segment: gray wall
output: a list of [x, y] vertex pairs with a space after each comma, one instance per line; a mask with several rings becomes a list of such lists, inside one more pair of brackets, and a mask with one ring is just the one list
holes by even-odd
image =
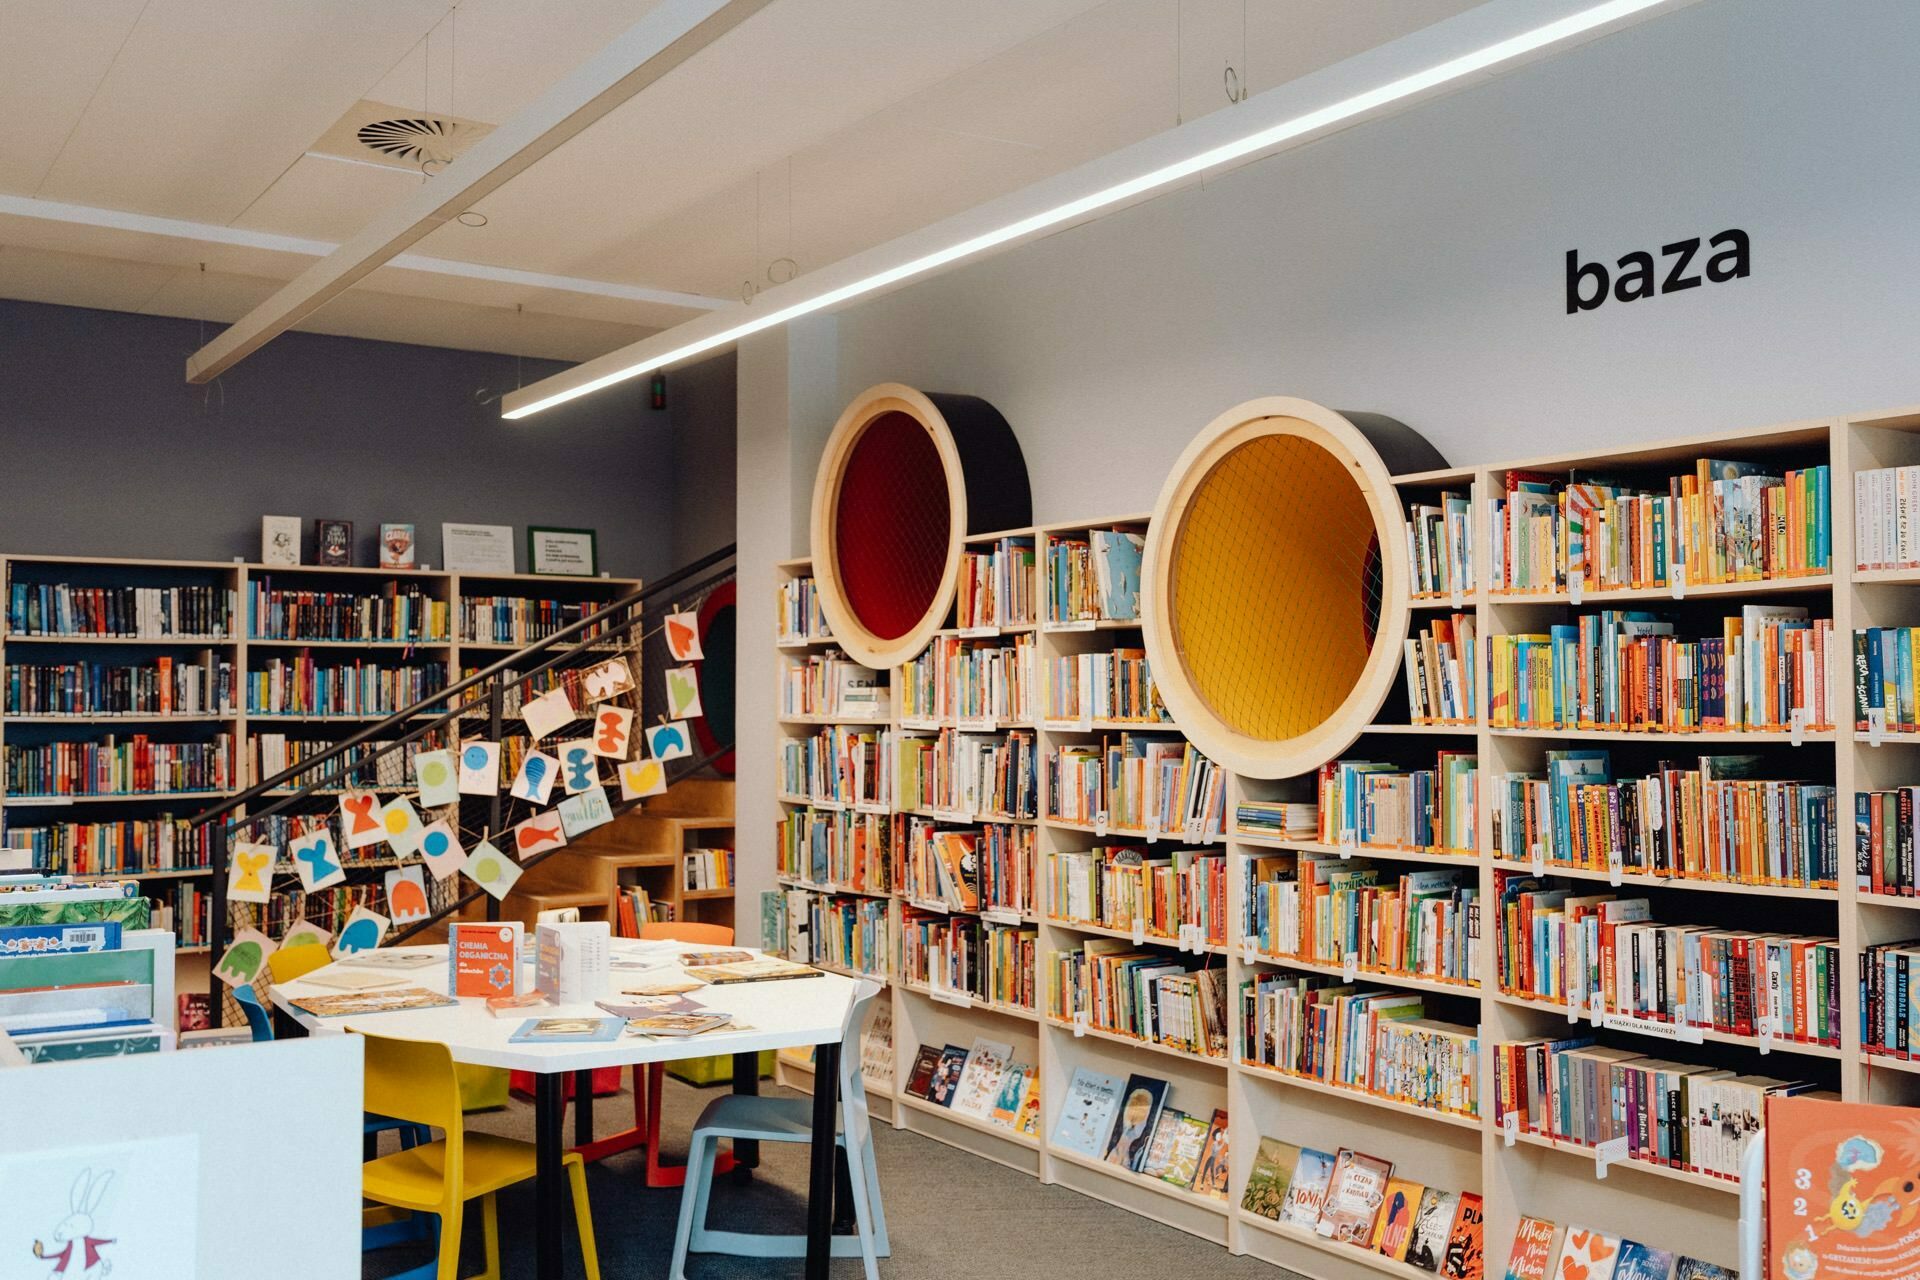
[[731, 351], [701, 363], [676, 370], [668, 375], [668, 410], [672, 423], [672, 557], [674, 565], [685, 564], [735, 541], [737, 358]]
[[[675, 566], [673, 432], [668, 413], [649, 410], [644, 378], [520, 424], [501, 421], [497, 404], [478, 401], [564, 366], [515, 357], [297, 333], [280, 337], [207, 389], [184, 384], [183, 361], [204, 339], [198, 322], [0, 300], [0, 548], [8, 552], [221, 559], [259, 556], [261, 514], [299, 515], [307, 521], [309, 559], [313, 517], [351, 519], [359, 546], [355, 563], [370, 563], [380, 521], [410, 521], [417, 526], [418, 560], [439, 566], [441, 522], [512, 524], [522, 571], [527, 524], [596, 529], [602, 570], [652, 578]], [[681, 415], [695, 415], [695, 394], [724, 398], [723, 417], [732, 417], [730, 380], [675, 374], [671, 403]]]
[[[1920, 98], [1908, 90], [1920, 33], [1920, 7], [1903, 0], [1706, 0], [1473, 88], [840, 313], [839, 403], [882, 379], [982, 395], [1002, 409], [1022, 441], [1042, 522], [1150, 507], [1177, 453], [1214, 415], [1253, 395], [1285, 394], [1392, 415], [1421, 430], [1453, 462], [1463, 464], [1920, 401], [1920, 234]], [[1564, 251], [1603, 260], [1735, 226], [1752, 234], [1751, 278], [1568, 316], [1564, 306]]]

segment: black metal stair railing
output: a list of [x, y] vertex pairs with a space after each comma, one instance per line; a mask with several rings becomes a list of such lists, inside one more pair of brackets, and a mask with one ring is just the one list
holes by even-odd
[[[517, 714], [522, 700], [555, 687], [573, 687], [578, 726], [609, 701], [634, 711], [629, 757], [642, 754], [645, 690], [663, 687], [665, 666], [673, 664], [659, 626], [647, 627], [648, 619], [693, 609], [735, 575], [731, 544], [611, 602], [216, 804], [192, 819], [209, 825], [211, 856], [209, 941], [216, 966], [238, 927], [229, 913], [254, 904], [228, 902], [229, 852], [236, 842], [270, 843], [276, 850], [275, 884], [294, 875], [277, 857], [289, 840], [328, 825], [338, 812], [339, 798], [351, 789], [413, 793], [411, 763], [418, 750], [455, 747], [475, 739], [503, 744], [499, 784], [489, 796], [461, 794], [457, 803], [422, 815], [424, 823], [448, 820], [467, 849], [501, 836], [537, 807], [508, 794], [514, 771], [508, 768], [508, 743], [531, 749]], [[335, 843], [348, 879], [330, 889], [349, 888], [343, 912], [315, 911], [306, 895], [281, 900], [300, 903], [297, 918], [337, 933], [357, 902], [369, 900], [380, 873], [402, 861], [388, 856], [355, 857], [342, 840]], [[499, 918], [499, 902], [483, 889], [456, 875], [429, 885], [430, 914], [397, 930], [387, 942], [400, 942], [485, 898], [489, 920]], [[578, 694], [583, 673], [616, 657], [625, 658], [634, 681], [631, 691], [589, 706]], [[668, 781], [695, 773], [732, 747], [728, 744], [666, 763]], [[523, 871], [562, 850], [556, 847], [515, 860]], [[616, 817], [643, 802], [619, 800], [617, 784], [609, 805]], [[587, 734], [565, 726], [542, 741], [548, 744]], [[268, 907], [253, 924], [269, 933]], [[220, 1022], [225, 1001], [216, 1001], [214, 1012]], [[386, 854], [384, 842], [366, 846]], [[730, 724], [719, 735], [731, 739]]]

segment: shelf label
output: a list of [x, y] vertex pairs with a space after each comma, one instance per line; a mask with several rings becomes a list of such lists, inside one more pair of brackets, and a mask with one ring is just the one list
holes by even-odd
[[933, 985], [928, 990], [931, 998], [939, 1002], [964, 1008], [971, 1008], [973, 1002], [969, 995], [943, 986]]
[[1085, 1037], [1088, 1027], [1088, 1016], [1086, 1010], [1076, 1010], [1073, 1015], [1072, 1026], [1073, 1035], [1077, 1038]]
[[901, 724], [904, 730], [937, 731], [943, 727], [939, 718], [919, 717], [903, 717]]
[[1242, 965], [1251, 965], [1255, 963], [1258, 955], [1258, 951], [1255, 942], [1250, 939], [1243, 939], [1240, 952], [1240, 957]]
[[1581, 1012], [1586, 1003], [1585, 992], [1574, 992], [1569, 997], [1566, 1016], [1569, 1026], [1577, 1023]]
[[1341, 829], [1339, 840], [1339, 845], [1345, 850], [1357, 850], [1358, 846], [1357, 830], [1351, 827]]
[[1465, 606], [1465, 594], [1463, 585], [1456, 581], [1451, 590], [1451, 606], [1454, 611], [1462, 611]]
[[1356, 981], [1358, 958], [1356, 952], [1348, 951], [1343, 958], [1343, 981], [1347, 984], [1352, 984]]
[[1049, 623], [1046, 629], [1051, 632], [1090, 632], [1096, 629], [1096, 620], [1088, 619], [1081, 620]]
[[1093, 717], [1090, 708], [1082, 711], [1075, 725], [1070, 727], [1075, 727], [1082, 732], [1091, 732], [1093, 724]]
[[1531, 872], [1534, 877], [1542, 877], [1545, 873], [1545, 852], [1543, 843], [1536, 841], [1531, 849]]
[[1204, 829], [1203, 821], [1198, 814], [1188, 818], [1185, 824], [1183, 838], [1186, 843], [1192, 844], [1201, 842]]
[[1608, 860], [1608, 878], [1610, 886], [1619, 887], [1622, 883], [1624, 864], [1624, 857], [1622, 849], [1614, 848], [1609, 851]]
[[1020, 915], [1015, 909], [1003, 907], [983, 909], [980, 913], [981, 920], [986, 923], [999, 925], [1016, 926], [1022, 923]]
[[1676, 600], [1684, 600], [1687, 588], [1687, 569], [1685, 561], [1676, 561], [1670, 567], [1669, 573], [1672, 598]]
[[1629, 1158], [1628, 1139], [1623, 1136], [1606, 1140], [1597, 1144], [1595, 1148], [1595, 1175], [1597, 1179], [1605, 1179], [1610, 1165], [1616, 1162], [1624, 1161]]
[[1583, 603], [1584, 573], [1576, 572], [1569, 576], [1568, 587], [1568, 593], [1571, 604], [1576, 608], [1580, 607]]
[[957, 635], [962, 638], [996, 638], [1001, 634], [1000, 629], [997, 625], [982, 625], [978, 626], [958, 628]]
[[962, 717], [957, 721], [957, 726], [960, 730], [970, 732], [995, 732], [998, 726], [996, 718], [990, 715], [973, 717]]
[[1886, 732], [1886, 713], [1884, 707], [1868, 708], [1867, 716], [1869, 745], [1876, 747], [1881, 746]]
[[1096, 837], [1104, 839], [1108, 833], [1108, 814], [1104, 809], [1094, 814], [1094, 833]]
[[1145, 922], [1143, 917], [1136, 914], [1133, 919], [1131, 927], [1131, 943], [1136, 947], [1144, 945], [1145, 939]]
[[1510, 1110], [1504, 1114], [1502, 1131], [1504, 1145], [1508, 1147], [1514, 1146], [1517, 1140], [1518, 1130], [1518, 1115], [1517, 1111]]
[[1146, 839], [1150, 842], [1158, 841], [1163, 837], [1161, 816], [1157, 811], [1148, 815], [1146, 827]]
[[1317, 1235], [1331, 1239], [1335, 1233], [1335, 1224], [1330, 1220], [1323, 1218], [1316, 1225], [1315, 1231]]
[[909, 898], [907, 904], [911, 907], [925, 911], [943, 914], [951, 914], [951, 907], [945, 902], [929, 900], [922, 900]]
[[1705, 1041], [1700, 1028], [1680, 1021], [1669, 1022], [1615, 1013], [1596, 1018], [1595, 1025], [1611, 1030], [1626, 1031], [1687, 1044], [1699, 1044]]
[[1796, 747], [1803, 745], [1808, 721], [1807, 710], [1803, 707], [1797, 707], [1790, 712], [1790, 744]]
[[1775, 1032], [1776, 1018], [1770, 1013], [1761, 1016], [1757, 1021], [1756, 1027], [1758, 1038], [1758, 1049], [1761, 1055], [1771, 1054]]

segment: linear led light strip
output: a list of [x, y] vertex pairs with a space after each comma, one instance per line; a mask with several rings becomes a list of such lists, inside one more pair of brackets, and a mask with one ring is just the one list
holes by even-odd
[[[503, 409], [503, 418], [520, 419], [649, 372], [731, 344], [746, 337], [1045, 230], [1445, 84], [1664, 4], [1673, 0], [1611, 0], [1300, 115], [1061, 204], [801, 300], [542, 397]], [[538, 393], [538, 383], [519, 394]]]

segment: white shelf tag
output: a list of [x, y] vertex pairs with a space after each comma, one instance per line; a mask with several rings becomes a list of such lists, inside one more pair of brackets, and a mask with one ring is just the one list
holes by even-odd
[[1322, 1219], [1316, 1225], [1316, 1234], [1326, 1238], [1332, 1238], [1335, 1233], [1335, 1225], [1331, 1220]]
[[912, 899], [908, 899], [908, 905], [920, 910], [942, 914], [951, 914], [951, 907], [943, 901]]
[[1156, 812], [1148, 815], [1146, 830], [1146, 839], [1150, 842], [1159, 841], [1162, 837], [1161, 815]]
[[1020, 914], [1015, 910], [1011, 908], [1000, 907], [981, 910], [980, 917], [984, 923], [1011, 926], [1018, 926], [1021, 922]]
[[1597, 1179], [1606, 1179], [1609, 1165], [1629, 1158], [1628, 1139], [1623, 1136], [1606, 1140], [1595, 1146], [1595, 1175]]
[[1046, 629], [1051, 632], [1090, 632], [1096, 629], [1096, 621], [1091, 619], [1049, 623]]
[[1341, 829], [1339, 840], [1340, 847], [1345, 850], [1356, 850], [1358, 846], [1357, 831], [1351, 827]]
[[1104, 839], [1107, 835], [1108, 814], [1104, 809], [1094, 814], [1094, 833], [1096, 837]]
[[1775, 1031], [1775, 1017], [1771, 1014], [1764, 1014], [1757, 1020], [1758, 1046], [1759, 1052], [1763, 1055], [1769, 1055], [1772, 1050]]
[[1088, 1017], [1085, 1010], [1075, 1010], [1072, 1027], [1073, 1033], [1076, 1038], [1084, 1037], [1088, 1028]]
[[1257, 961], [1258, 950], [1254, 941], [1250, 939], [1243, 939], [1240, 952], [1240, 957], [1242, 965], [1252, 965]]
[[1586, 1003], [1583, 992], [1575, 992], [1570, 995], [1567, 1008], [1567, 1021], [1570, 1026], [1577, 1022], [1583, 1007]]
[[1790, 714], [1790, 744], [1797, 747], [1803, 745], [1808, 721], [1807, 709], [1802, 707], [1793, 709]]
[[1881, 747], [1886, 731], [1886, 713], [1884, 708], [1869, 708], [1867, 715], [1869, 744], [1874, 747]]
[[1672, 598], [1676, 600], [1682, 600], [1686, 597], [1687, 583], [1687, 567], [1685, 561], [1681, 561], [1670, 564], [1669, 573]]
[[1345, 955], [1343, 961], [1343, 981], [1348, 984], [1352, 984], [1356, 981], [1357, 973], [1357, 953], [1349, 951]]
[[1131, 943], [1137, 947], [1145, 944], [1145, 923], [1144, 918], [1136, 914], [1132, 921], [1131, 932]]
[[990, 715], [973, 717], [963, 717], [958, 720], [957, 726], [960, 730], [970, 732], [995, 732], [998, 726], [996, 718]]
[[1451, 597], [1451, 606], [1454, 611], [1462, 611], [1465, 606], [1465, 593], [1463, 585], [1457, 582], [1452, 586]]
[[957, 633], [960, 638], [997, 638], [1000, 634], [1000, 628], [996, 625], [982, 625], [978, 626], [959, 628]]
[[1510, 1147], [1514, 1146], [1517, 1140], [1518, 1130], [1518, 1115], [1516, 1111], [1509, 1110], [1503, 1117], [1503, 1141], [1505, 1146]]
[[1093, 720], [1090, 708], [1082, 711], [1078, 719], [1077, 726], [1080, 731], [1085, 732], [1090, 732], [1092, 728]]
[[1583, 572], [1575, 572], [1569, 575], [1568, 593], [1571, 604], [1577, 608], [1582, 605], [1583, 599], [1584, 576]]
[[971, 1008], [973, 1000], [966, 994], [941, 986], [933, 986], [929, 988], [930, 997], [939, 1002], [964, 1008]]
[[1538, 877], [1545, 875], [1545, 854], [1544, 845], [1540, 842], [1534, 842], [1531, 853], [1531, 872], [1533, 876]]
[[1201, 819], [1197, 815], [1188, 819], [1184, 828], [1183, 838], [1185, 842], [1190, 844], [1199, 843], [1201, 839], [1203, 827]]
[[1616, 848], [1609, 851], [1608, 860], [1608, 877], [1610, 886], [1619, 887], [1622, 883], [1624, 864], [1623, 852]]

